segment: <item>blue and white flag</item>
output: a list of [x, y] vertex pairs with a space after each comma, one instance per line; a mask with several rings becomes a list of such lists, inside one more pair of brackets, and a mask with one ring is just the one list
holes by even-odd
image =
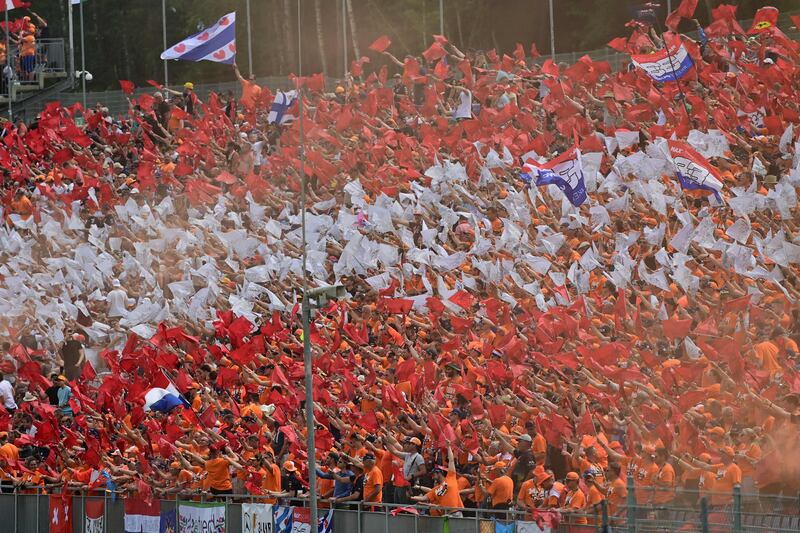
[[676, 81], [684, 77], [694, 65], [692, 60], [683, 44], [678, 39], [674, 39], [668, 46], [653, 53], [633, 55], [631, 57], [632, 62], [647, 73], [654, 81], [661, 82]]
[[333, 533], [333, 522], [334, 510], [332, 509], [326, 513], [318, 517], [319, 524], [318, 525], [318, 533]]
[[287, 113], [297, 99], [297, 92], [293, 90], [287, 92], [277, 91], [268, 116], [268, 123], [274, 123], [283, 124], [292, 120], [296, 117]]
[[151, 388], [145, 395], [145, 402], [144, 411], [154, 411], [168, 413], [177, 407], [182, 406], [189, 408], [190, 406], [175, 387], [170, 383], [166, 389], [162, 388]]
[[572, 205], [579, 206], [587, 200], [587, 194], [582, 167], [580, 149], [574, 147], [545, 164], [540, 164], [531, 159], [523, 165], [522, 179], [529, 185], [535, 179], [535, 186], [555, 185], [562, 190]]
[[667, 145], [669, 150], [668, 155], [675, 167], [677, 176], [683, 189], [690, 190], [702, 190], [712, 192], [718, 201], [723, 202], [719, 193], [723, 187], [720, 174], [711, 164], [688, 144], [681, 141], [669, 140]]
[[294, 511], [293, 507], [287, 506], [279, 506], [273, 505], [275, 533], [291, 533], [293, 526], [293, 515]]
[[236, 54], [235, 35], [235, 11], [223, 17], [211, 27], [189, 37], [165, 50], [161, 55], [161, 59], [172, 59], [190, 61], [201, 61], [205, 60], [230, 64], [234, 62]]

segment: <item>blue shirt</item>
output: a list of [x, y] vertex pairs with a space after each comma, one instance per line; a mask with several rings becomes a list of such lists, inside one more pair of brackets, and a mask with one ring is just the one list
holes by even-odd
[[[335, 498], [342, 498], [348, 496], [352, 493], [352, 481], [354, 477], [354, 472], [347, 470], [349, 471], [341, 471], [337, 473], [338, 476], [345, 477], [351, 481], [349, 482], [342, 482], [337, 479], [335, 480], [333, 496]], [[317, 476], [324, 479], [334, 479], [333, 474], [331, 473], [326, 473], [318, 469], [317, 470]]]
[[71, 389], [68, 385], [64, 387], [60, 387], [57, 392], [58, 406], [62, 414], [73, 414], [72, 408], [68, 405], [71, 398]]

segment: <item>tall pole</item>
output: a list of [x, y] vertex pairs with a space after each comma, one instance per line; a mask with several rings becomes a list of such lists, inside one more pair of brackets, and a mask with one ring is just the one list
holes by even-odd
[[555, 46], [554, 23], [554, 19], [553, 0], [549, 0], [549, 15], [550, 35], [551, 57], [552, 60], [555, 61]]
[[7, 85], [9, 103], [8, 101], [8, 113], [9, 121], [13, 123], [12, 101], [11, 103], [13, 77], [10, 75], [13, 72], [10, 66], [10, 61], [11, 53], [9, 41], [9, 26], [8, 9], [6, 9], [5, 14], [6, 32], [5, 30], [6, 38], [6, 63], [3, 74], [4, 80]]
[[83, 14], [84, 10], [83, 6], [85, 0], [81, 0], [79, 6], [81, 41], [81, 59], [82, 65], [81, 67], [82, 73], [81, 77], [82, 81], [82, 100], [84, 111], [87, 105], [86, 84], [86, 76], [85, 53], [84, 26], [84, 18]]
[[[162, 0], [162, 25], [163, 45], [163, 49], [166, 50], [168, 45], [167, 44], [167, 35], [166, 12], [166, 0]], [[168, 71], [168, 62], [165, 58], [164, 63], [164, 85], [167, 86], [169, 85]]]
[[671, 0], [667, 0], [667, 14], [671, 13], [672, 12], [671, 5]]
[[74, 83], [75, 75], [74, 41], [73, 9], [71, 0], [64, 0], [67, 2], [68, 20], [69, 49], [69, 77]]
[[439, 8], [440, 30], [440, 35], [444, 35], [444, 9], [443, 0], [439, 0]]
[[253, 76], [253, 64], [252, 47], [251, 24], [251, 17], [250, 0], [247, 0], [246, 4], [247, 26], [248, 48], [248, 52], [249, 72], [250, 76]]
[[[310, 326], [311, 304], [307, 296], [308, 288], [306, 229], [306, 197], [304, 115], [303, 110], [303, 94], [302, 87], [298, 86], [299, 133], [301, 193], [300, 197], [301, 207], [303, 290], [302, 310], [303, 328], [303, 341], [305, 388], [306, 396], [305, 405], [307, 432], [307, 449], [309, 481], [311, 531], [316, 532], [318, 528], [317, 493], [315, 452], [315, 433], [313, 391], [312, 358], [310, 340]], [[297, 0], [298, 67], [298, 77], [302, 76], [301, 0]]]
[[348, 69], [348, 55], [347, 32], [347, 0], [342, 0], [342, 33], [343, 55], [343, 80], [346, 80]]

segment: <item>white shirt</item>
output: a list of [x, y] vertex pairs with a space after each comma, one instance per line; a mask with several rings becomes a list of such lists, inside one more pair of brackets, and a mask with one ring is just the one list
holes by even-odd
[[124, 289], [118, 288], [108, 292], [106, 299], [109, 305], [108, 312], [108, 317], [123, 317], [127, 315], [127, 311], [126, 307], [128, 299], [127, 294]]
[[17, 409], [17, 405], [14, 400], [14, 395], [13, 388], [11, 384], [8, 380], [4, 379], [0, 382], [0, 398], [2, 398], [3, 404], [6, 409]]

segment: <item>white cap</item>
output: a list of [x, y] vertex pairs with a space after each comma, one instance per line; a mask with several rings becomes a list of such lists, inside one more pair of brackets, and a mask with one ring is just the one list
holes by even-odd
[[770, 58], [766, 58], [762, 61], [766, 64], [774, 64], [774, 61]]
[[113, 279], [112, 282], [112, 286], [116, 287], [120, 287], [120, 281], [117, 279]]

